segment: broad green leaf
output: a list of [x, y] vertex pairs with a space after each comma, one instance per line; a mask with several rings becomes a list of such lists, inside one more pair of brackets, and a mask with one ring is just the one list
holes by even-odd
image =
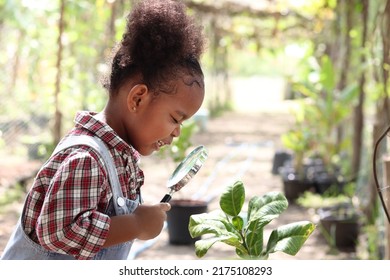
[[238, 181], [233, 184], [233, 185], [228, 187], [222, 194], [220, 200], [220, 206], [223, 212], [224, 211], [227, 215], [234, 216], [238, 216], [241, 210], [245, 200], [245, 191], [243, 183], [239, 181]]
[[246, 236], [245, 236], [248, 253], [251, 256], [260, 256], [262, 252], [263, 248], [263, 230], [259, 230], [257, 231], [253, 231], [247, 232]]
[[217, 237], [200, 240], [196, 241], [195, 244], [195, 250], [196, 256], [200, 258], [204, 256], [208, 251], [215, 243], [220, 242], [231, 237], [227, 236], [223, 235], [224, 236], [219, 236]]
[[287, 254], [291, 255], [295, 255], [301, 248], [305, 242], [315, 229], [315, 225], [308, 221], [302, 221], [293, 223], [281, 226], [277, 229], [273, 230], [269, 238], [266, 251], [268, 254], [273, 253], [277, 251], [281, 251]]
[[240, 231], [241, 230], [242, 230], [244, 223], [243, 218], [239, 216], [235, 216], [234, 218], [233, 216], [232, 223], [236, 229]]
[[359, 88], [357, 84], [351, 84], [343, 89], [339, 94], [340, 102], [342, 105], [349, 104], [357, 97], [359, 90]]
[[224, 234], [229, 231], [224, 224], [229, 224], [228, 221], [225, 221], [223, 216], [219, 215], [220, 211], [216, 211], [211, 213], [206, 213], [191, 215], [190, 218], [188, 227], [190, 235], [194, 238], [206, 234], [216, 234], [214, 235]]
[[251, 216], [255, 218], [252, 218], [247, 224], [244, 229], [247, 231], [257, 231], [261, 230], [274, 219], [278, 217], [280, 215], [276, 214], [273, 214], [275, 215], [267, 215], [256, 218], [253, 216]]
[[[286, 198], [282, 193], [278, 192], [269, 192], [261, 197], [257, 196], [253, 197], [250, 201], [248, 207], [248, 223], [252, 220], [258, 219], [268, 215], [278, 215], [285, 211], [288, 206], [288, 202]], [[272, 217], [275, 218], [277, 217]]]
[[240, 240], [234, 235], [228, 233], [225, 235], [219, 235], [219, 236], [206, 239], [202, 239], [195, 242], [195, 251], [196, 255], [200, 258], [204, 256], [213, 245], [218, 242], [223, 242], [229, 245], [233, 246], [237, 248], [240, 248], [240, 250], [245, 250], [241, 245]]
[[303, 84], [294, 84], [293, 89], [298, 92], [299, 92], [304, 95], [310, 98], [316, 98], [316, 94], [314, 90], [310, 89], [310, 88]]
[[261, 255], [263, 250], [263, 243], [264, 227], [271, 222], [274, 218], [278, 217], [278, 215], [267, 215], [257, 219], [252, 219], [246, 226], [244, 230], [245, 234], [245, 240], [248, 251], [251, 256], [257, 256], [257, 257]]
[[335, 74], [333, 64], [329, 56], [325, 55], [321, 58], [321, 63], [320, 78], [323, 86], [327, 92], [333, 92], [333, 91], [335, 87]]

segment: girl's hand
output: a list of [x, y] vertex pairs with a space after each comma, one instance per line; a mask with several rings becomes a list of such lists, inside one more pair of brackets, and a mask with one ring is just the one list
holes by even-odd
[[159, 235], [162, 231], [164, 224], [165, 219], [166, 220], [167, 216], [166, 212], [170, 210], [171, 206], [167, 203], [161, 203], [153, 205], [141, 205], [135, 210], [134, 215], [136, 223], [134, 226], [138, 227], [138, 234], [137, 238], [141, 240], [146, 240], [151, 239]]

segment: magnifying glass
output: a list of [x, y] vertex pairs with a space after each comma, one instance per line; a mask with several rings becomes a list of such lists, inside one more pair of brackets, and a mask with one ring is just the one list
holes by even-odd
[[172, 194], [178, 191], [188, 183], [192, 178], [199, 170], [202, 166], [206, 159], [207, 159], [208, 155], [206, 148], [202, 145], [195, 148], [177, 167], [172, 174], [168, 180], [167, 185], [169, 192], [163, 198], [160, 202], [168, 202], [172, 199]]

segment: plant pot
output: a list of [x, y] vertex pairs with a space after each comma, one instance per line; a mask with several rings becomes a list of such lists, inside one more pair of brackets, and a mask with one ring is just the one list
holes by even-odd
[[280, 175], [282, 179], [283, 183], [283, 189], [285, 197], [287, 198], [289, 202], [293, 202], [300, 196], [305, 192], [310, 190], [314, 188], [313, 184], [314, 183], [305, 178], [302, 178], [302, 176], [299, 176], [293, 167], [292, 167], [285, 166], [280, 169]]
[[337, 179], [339, 173], [338, 168], [334, 167], [330, 168], [333, 172], [329, 172], [328, 168], [324, 164], [321, 159], [313, 159], [312, 164], [307, 170], [307, 176], [314, 184], [315, 192], [319, 194], [323, 194], [329, 190], [331, 190], [334, 192], [341, 192], [344, 184]]
[[199, 214], [207, 212], [208, 203], [204, 201], [196, 200], [183, 199], [179, 200], [170, 200], [171, 210], [167, 212], [167, 219], [169, 239], [169, 243], [175, 245], [183, 245], [194, 244], [200, 237], [196, 238], [192, 238], [189, 233], [188, 227], [189, 223], [190, 216], [194, 214]]
[[339, 249], [354, 249], [357, 244], [359, 232], [359, 222], [358, 215], [350, 204], [341, 204], [331, 207], [318, 208], [318, 212], [320, 219], [320, 223], [324, 231], [323, 233], [330, 243]]
[[276, 151], [274, 155], [273, 162], [272, 170], [272, 174], [276, 175], [280, 173], [280, 168], [286, 165], [286, 161], [287, 162], [292, 160], [292, 154], [288, 152], [284, 151]]
[[294, 179], [283, 178], [283, 188], [285, 196], [288, 200], [288, 201], [293, 202], [305, 192], [311, 190], [313, 186], [314, 185], [310, 182], [306, 180]]

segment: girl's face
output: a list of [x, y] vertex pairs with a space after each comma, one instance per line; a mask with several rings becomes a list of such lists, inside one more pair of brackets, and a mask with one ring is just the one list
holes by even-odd
[[174, 82], [176, 92], [172, 93], [161, 93], [155, 97], [152, 92], [147, 91], [142, 97], [135, 108], [131, 108], [134, 112], [128, 112], [134, 116], [126, 125], [127, 138], [132, 146], [142, 155], [149, 155], [158, 150], [165, 145], [170, 145], [174, 137], [179, 137], [182, 123], [191, 117], [199, 110], [204, 98], [204, 91], [203, 80], [198, 77], [197, 79], [187, 76]]

